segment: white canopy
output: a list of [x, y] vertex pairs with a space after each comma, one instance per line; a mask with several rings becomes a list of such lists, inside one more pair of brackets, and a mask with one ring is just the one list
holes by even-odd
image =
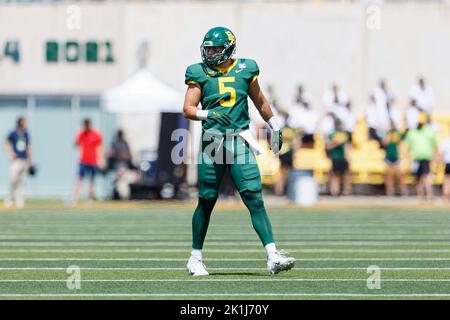
[[182, 97], [180, 93], [159, 80], [146, 69], [141, 69], [130, 78], [123, 83], [117, 86], [107, 90], [102, 95], [102, 105], [104, 110], [115, 113], [144, 113], [167, 112], [182, 112]]

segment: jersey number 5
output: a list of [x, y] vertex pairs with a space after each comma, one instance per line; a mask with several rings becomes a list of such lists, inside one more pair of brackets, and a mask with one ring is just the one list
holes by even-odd
[[235, 81], [235, 77], [220, 77], [218, 78], [219, 88], [219, 93], [221, 94], [230, 93], [230, 98], [229, 100], [221, 99], [220, 101], [220, 105], [224, 107], [231, 107], [235, 104], [236, 100], [236, 92], [234, 88], [225, 86], [226, 83], [234, 83]]

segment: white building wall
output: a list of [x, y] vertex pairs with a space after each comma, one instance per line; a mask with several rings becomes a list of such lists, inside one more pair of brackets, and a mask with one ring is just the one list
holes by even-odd
[[[314, 106], [321, 107], [321, 94], [335, 81], [349, 93], [357, 109], [365, 104], [368, 93], [380, 77], [386, 78], [393, 89], [400, 107], [406, 105], [408, 89], [421, 73], [435, 89], [440, 112], [446, 112], [450, 105], [450, 9], [450, 4], [385, 4], [380, 9], [380, 30], [369, 30], [365, 25], [371, 16], [361, 4], [268, 3], [206, 3], [200, 2], [178, 3], [115, 3], [99, 4], [74, 2], [81, 10], [81, 30], [71, 30], [67, 27], [68, 5], [0, 5], [0, 46], [6, 39], [19, 39], [23, 56], [20, 64], [15, 65], [4, 59], [0, 63], [0, 93], [83, 93], [96, 94], [123, 81], [137, 69], [137, 49], [142, 39], [150, 42], [150, 70], [167, 83], [180, 91], [184, 90], [184, 72], [187, 65], [200, 61], [199, 46], [203, 35], [211, 26], [222, 25], [230, 27], [237, 36], [239, 56], [253, 58], [258, 61], [261, 71], [260, 81], [264, 86], [271, 82], [283, 107], [288, 107], [298, 83], [303, 83], [312, 94]], [[45, 62], [44, 43], [49, 39], [87, 41], [92, 39], [112, 41], [116, 60], [114, 64], [61, 63], [52, 66]]]

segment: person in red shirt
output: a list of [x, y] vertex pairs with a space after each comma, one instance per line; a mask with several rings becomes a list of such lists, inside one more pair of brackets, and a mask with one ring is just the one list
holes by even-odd
[[89, 177], [89, 193], [88, 197], [91, 202], [94, 198], [94, 192], [95, 178], [98, 171], [98, 168], [102, 166], [102, 146], [103, 138], [101, 133], [92, 127], [90, 119], [85, 119], [83, 122], [83, 128], [77, 133], [75, 145], [80, 149], [80, 156], [78, 178], [75, 186], [74, 197], [74, 204], [79, 200], [83, 181], [85, 178]]

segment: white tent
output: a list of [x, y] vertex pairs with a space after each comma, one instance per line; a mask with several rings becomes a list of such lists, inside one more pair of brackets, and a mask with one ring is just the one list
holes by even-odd
[[[158, 79], [150, 72], [146, 69], [141, 69], [123, 83], [104, 92], [101, 97], [103, 110], [117, 114], [117, 118], [118, 126], [123, 129], [129, 142], [134, 159], [139, 159], [141, 151], [156, 151], [158, 146], [161, 119], [160, 114], [163, 112], [173, 112], [182, 113], [183, 99], [182, 94], [167, 85]], [[196, 122], [191, 124], [190, 129], [190, 134], [192, 141], [200, 141], [201, 122]], [[190, 163], [195, 163], [197, 157], [198, 147], [198, 143], [188, 144], [187, 156]], [[188, 171], [188, 181], [195, 184], [196, 176], [196, 165], [190, 164]]]
[[117, 114], [117, 125], [124, 131], [129, 142], [134, 159], [140, 159], [141, 152], [150, 151], [156, 151], [158, 147], [161, 117], [161, 112], [182, 112], [182, 95], [178, 92], [155, 77], [151, 72], [146, 69], [141, 69], [124, 82], [116, 86], [105, 91], [101, 97], [101, 102], [103, 110]]
[[141, 69], [130, 78], [123, 83], [117, 86], [107, 90], [102, 95], [102, 105], [105, 111], [116, 113], [143, 113], [166, 112], [182, 112], [182, 96], [181, 94], [158, 79], [146, 69]]

